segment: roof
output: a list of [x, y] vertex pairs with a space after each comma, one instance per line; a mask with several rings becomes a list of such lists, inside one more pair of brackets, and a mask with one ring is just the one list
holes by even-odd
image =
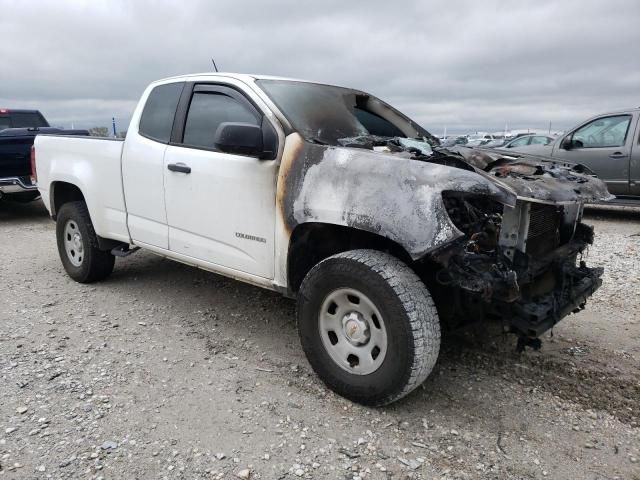
[[606, 112], [595, 115], [593, 116], [596, 117], [609, 115], [618, 114], [622, 114], [631, 112], [640, 111], [640, 107], [633, 107], [635, 108], [631, 108], [618, 110]]
[[31, 109], [20, 109], [10, 108], [0, 107], [0, 114], [21, 113], [40, 113], [39, 110]]
[[217, 77], [234, 78], [242, 81], [264, 79], [273, 80], [296, 81], [308, 81], [306, 80], [275, 76], [252, 74], [245, 74], [229, 72], [204, 72], [202, 73], [193, 73], [164, 78], [156, 81], [161, 81], [182, 79], [186, 79], [196, 77]]
[[210, 77], [214, 78], [218, 77], [223, 78], [232, 78], [247, 83], [251, 83], [256, 80], [274, 80], [294, 82], [316, 83], [317, 84], [335, 86], [341, 86], [323, 82], [295, 78], [276, 76], [257, 74], [245, 74], [229, 72], [205, 72], [203, 73], [196, 73], [180, 75], [156, 80], [152, 83], [163, 83], [171, 80], [178, 81], [180, 80], [187, 81], [192, 78]]

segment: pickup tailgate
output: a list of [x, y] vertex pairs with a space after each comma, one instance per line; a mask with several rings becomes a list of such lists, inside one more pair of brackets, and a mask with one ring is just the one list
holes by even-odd
[[0, 178], [9, 177], [26, 177], [30, 175], [30, 151], [33, 141], [33, 137], [4, 137], [0, 136]]
[[61, 197], [60, 192], [76, 189], [80, 192], [87, 205], [95, 231], [101, 237], [128, 242], [129, 238], [126, 222], [126, 212], [122, 186], [121, 163], [123, 140], [93, 137], [75, 136], [37, 135], [34, 143], [37, 175], [37, 185], [45, 205], [51, 215], [55, 217], [57, 203]]
[[30, 158], [30, 152], [36, 135], [41, 134], [72, 135], [88, 135], [87, 130], [65, 130], [49, 127], [43, 127], [39, 128], [11, 128], [0, 130], [0, 178], [11, 177], [29, 177], [31, 173]]

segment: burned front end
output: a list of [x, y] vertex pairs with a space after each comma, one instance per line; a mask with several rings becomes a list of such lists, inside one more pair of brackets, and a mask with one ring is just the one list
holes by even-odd
[[[605, 185], [582, 166], [555, 162], [547, 159], [465, 150], [443, 149], [424, 140], [366, 135], [339, 139], [340, 147], [304, 141], [293, 133], [287, 140], [284, 167], [280, 171], [279, 187], [284, 223], [289, 231], [294, 232], [304, 224], [320, 225], [329, 224], [345, 227], [344, 232], [355, 232], [348, 242], [348, 248], [377, 248], [391, 251], [410, 264], [426, 283], [433, 295], [441, 318], [447, 327], [465, 326], [473, 321], [490, 318], [501, 319], [507, 330], [517, 334], [525, 345], [534, 340], [569, 313], [583, 308], [586, 301], [601, 284], [602, 269], [587, 268], [582, 257], [593, 240], [593, 229], [581, 222], [584, 203], [610, 199]], [[325, 248], [331, 253], [331, 241]]]
[[[569, 182], [583, 177], [578, 172], [570, 173], [573, 166], [543, 165], [530, 161], [512, 162], [507, 168], [503, 163], [490, 165], [485, 171], [522, 193], [525, 186], [531, 187], [526, 192], [539, 198], [518, 196], [514, 206], [505, 205], [486, 196], [470, 195], [464, 192], [452, 191], [443, 192], [444, 205], [451, 220], [464, 236], [430, 255], [430, 259], [436, 264], [435, 282], [451, 300], [442, 303], [445, 315], [452, 319], [500, 319], [506, 329], [521, 338], [519, 345], [538, 345], [534, 340], [551, 328], [565, 316], [583, 309], [587, 300], [601, 285], [602, 268], [588, 268], [582, 257], [594, 238], [593, 228], [582, 222], [584, 200], [577, 181], [571, 198], [565, 197]], [[548, 185], [561, 179], [567, 177], [559, 194]]]

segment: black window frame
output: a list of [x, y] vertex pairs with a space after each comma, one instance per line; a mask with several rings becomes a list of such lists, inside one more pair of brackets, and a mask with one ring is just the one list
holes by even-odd
[[[158, 85], [153, 88], [147, 97], [138, 122], [138, 134], [143, 137], [158, 143], [166, 145], [170, 144], [175, 125], [175, 121], [182, 97], [184, 93], [187, 82], [181, 81], [176, 82], [171, 82]], [[142, 132], [142, 122], [145, 110], [146, 110], [149, 99], [153, 93], [158, 88], [178, 84], [183, 86], [178, 96], [178, 100], [175, 111], [173, 115], [173, 121], [170, 128], [168, 140], [161, 139], [150, 135], [147, 133]]]
[[[199, 93], [209, 93], [226, 95], [239, 102], [256, 114], [257, 125], [261, 126], [263, 130], [263, 136], [267, 136], [275, 140], [275, 147], [272, 154], [265, 157], [259, 157], [264, 160], [274, 160], [277, 156], [279, 140], [275, 128], [262, 109], [250, 98], [238, 88], [233, 85], [229, 84], [206, 82], [186, 82], [177, 109], [172, 130], [171, 140], [168, 145], [206, 151], [222, 153], [219, 149], [202, 146], [185, 144], [183, 141], [185, 128], [190, 107], [194, 94]], [[232, 154], [233, 155], [254, 158], [246, 155]]]

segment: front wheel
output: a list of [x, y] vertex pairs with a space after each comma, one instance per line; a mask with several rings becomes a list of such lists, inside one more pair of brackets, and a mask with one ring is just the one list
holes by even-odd
[[114, 268], [115, 258], [110, 252], [98, 249], [98, 241], [85, 203], [81, 201], [75, 201], [64, 204], [60, 209], [57, 215], [56, 228], [57, 244], [60, 257], [67, 274], [76, 281], [82, 283], [89, 283], [101, 280], [110, 275]]
[[311, 365], [322, 380], [336, 393], [361, 404], [376, 406], [385, 405], [403, 397], [419, 386], [433, 369], [439, 353], [440, 341], [440, 328], [438, 315], [430, 295], [422, 281], [407, 265], [389, 254], [372, 250], [353, 250], [327, 258], [314, 267], [303, 280], [298, 297], [297, 319], [302, 346]]

